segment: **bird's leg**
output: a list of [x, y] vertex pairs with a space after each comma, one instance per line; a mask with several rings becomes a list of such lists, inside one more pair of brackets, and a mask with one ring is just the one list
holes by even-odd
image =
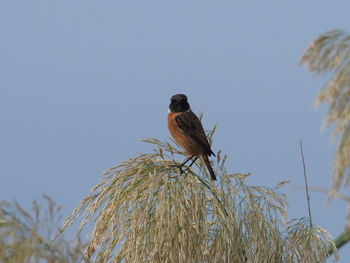
[[185, 159], [185, 160], [182, 164], [177, 167], [179, 168], [181, 175], [183, 172], [182, 167], [196, 155], [193, 155], [189, 157]]
[[191, 167], [193, 165], [198, 158], [198, 156], [196, 156], [192, 161], [190, 165], [188, 166]]
[[195, 155], [193, 155], [189, 157], [185, 159], [185, 161], [179, 166], [181, 167], [185, 165], [188, 161], [192, 159]]

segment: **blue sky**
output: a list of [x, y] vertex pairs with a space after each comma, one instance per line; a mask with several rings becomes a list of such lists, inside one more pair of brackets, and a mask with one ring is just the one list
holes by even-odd
[[[348, 12], [350, 5], [348, 1], [279, 1], [153, 1], [66, 1], [19, 1], [13, 0], [0, 2], [0, 118], [1, 122], [0, 137], [1, 178], [0, 199], [16, 200], [28, 208], [32, 200], [48, 194], [64, 207], [64, 212], [68, 214], [98, 181], [104, 170], [138, 153], [152, 151], [152, 145], [141, 143], [140, 139], [152, 137], [167, 140], [166, 114], [170, 96], [177, 93], [186, 93], [194, 111], [204, 113], [203, 125], [208, 129], [218, 123], [218, 128], [213, 146], [214, 151], [221, 150], [229, 156], [227, 167], [230, 172], [249, 172], [253, 175], [247, 180], [251, 184], [273, 186], [284, 179], [292, 182], [283, 189], [288, 195], [290, 204], [288, 211], [291, 218], [307, 216], [307, 209], [304, 192], [295, 188], [304, 184], [298, 140], [302, 137], [310, 185], [327, 188], [330, 182], [332, 160], [335, 148], [329, 141], [330, 130], [319, 131], [326, 112], [325, 105], [316, 111], [312, 102], [325, 79], [313, 80], [303, 67], [298, 66], [299, 58], [310, 42], [323, 32], [333, 29], [349, 30]], [[346, 205], [338, 199], [327, 205], [325, 195], [311, 192], [312, 211], [315, 223], [327, 229], [335, 236], [342, 232], [346, 213]], [[344, 261], [350, 254], [347, 246], [340, 251]]]

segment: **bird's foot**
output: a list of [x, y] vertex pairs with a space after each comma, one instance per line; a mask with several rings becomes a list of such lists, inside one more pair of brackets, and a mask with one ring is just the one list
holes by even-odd
[[181, 165], [173, 164], [169, 166], [178, 168], [179, 171], [181, 175], [185, 174], [185, 171], [183, 169], [183, 165]]
[[181, 165], [179, 166], [177, 166], [179, 170], [181, 175], [185, 174], [184, 173], [184, 170], [181, 168], [184, 166]]

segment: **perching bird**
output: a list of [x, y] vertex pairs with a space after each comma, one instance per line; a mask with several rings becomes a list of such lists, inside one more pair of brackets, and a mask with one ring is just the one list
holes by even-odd
[[211, 148], [199, 118], [192, 112], [186, 96], [183, 94], [177, 94], [171, 97], [171, 102], [169, 106], [168, 121], [168, 128], [171, 134], [174, 139], [185, 151], [190, 157], [185, 160], [185, 162], [180, 165], [180, 168], [191, 159], [195, 158], [190, 165], [191, 166], [197, 159], [199, 157], [203, 160], [207, 167], [209, 171], [212, 180], [216, 180], [215, 174], [210, 164], [208, 156], [215, 155], [211, 149]]

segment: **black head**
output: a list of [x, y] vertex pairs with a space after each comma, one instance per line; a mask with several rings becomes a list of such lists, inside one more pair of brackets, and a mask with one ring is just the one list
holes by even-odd
[[177, 94], [173, 96], [172, 95], [170, 102], [171, 100], [169, 107], [170, 112], [182, 112], [186, 111], [190, 109], [190, 106], [187, 100], [187, 99], [186, 95], [182, 94]]

